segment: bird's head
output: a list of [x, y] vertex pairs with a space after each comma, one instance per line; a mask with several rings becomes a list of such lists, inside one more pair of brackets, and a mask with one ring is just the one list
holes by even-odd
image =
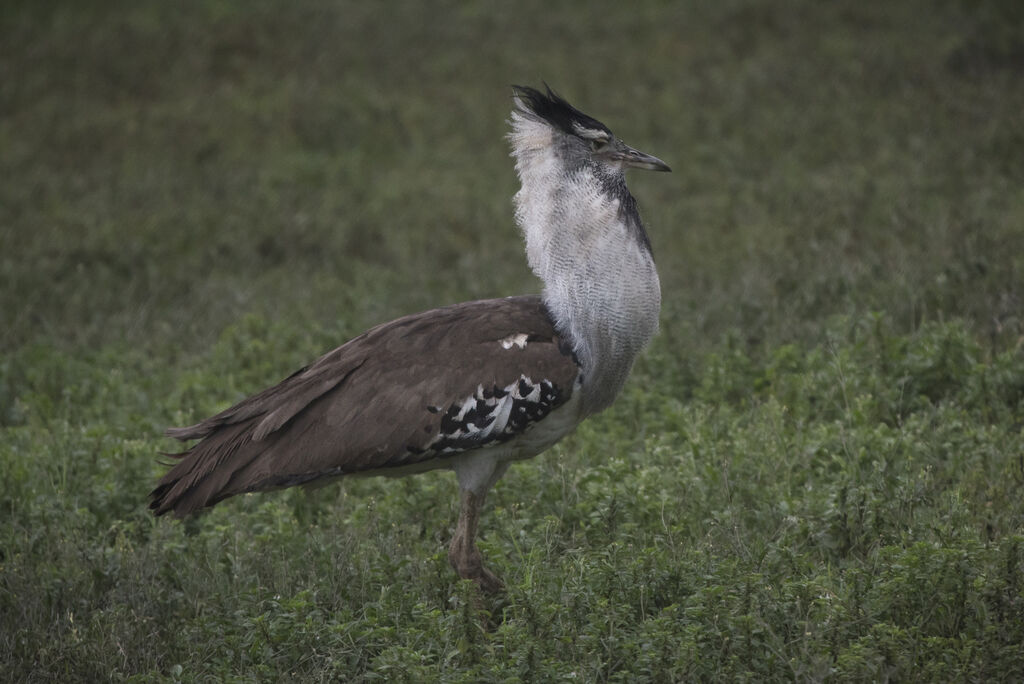
[[620, 173], [627, 168], [635, 168], [666, 172], [671, 170], [667, 164], [654, 156], [639, 151], [627, 145], [616, 137], [604, 124], [578, 110], [546, 86], [546, 93], [530, 87], [513, 86], [515, 105], [513, 113], [513, 143], [530, 144], [532, 136], [519, 136], [515, 132], [517, 121], [541, 124], [550, 129], [550, 137], [546, 144], [555, 145], [561, 158], [570, 166], [597, 165], [612, 173]]

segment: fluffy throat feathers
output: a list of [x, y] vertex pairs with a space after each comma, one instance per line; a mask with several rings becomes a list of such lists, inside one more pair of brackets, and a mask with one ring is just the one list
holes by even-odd
[[559, 330], [570, 339], [583, 368], [584, 414], [596, 413], [611, 404], [628, 375], [634, 359], [657, 330], [661, 291], [651, 252], [634, 201], [626, 187], [621, 169], [603, 169], [601, 164], [581, 158], [578, 149], [565, 133], [530, 113], [517, 109], [512, 112], [509, 138], [521, 187], [515, 197], [516, 219], [524, 235], [529, 266], [544, 283], [543, 298]]

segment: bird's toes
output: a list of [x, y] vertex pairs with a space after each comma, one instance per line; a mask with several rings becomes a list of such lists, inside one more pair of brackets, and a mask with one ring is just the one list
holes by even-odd
[[450, 555], [450, 561], [460, 578], [471, 580], [478, 586], [483, 593], [490, 594], [501, 593], [504, 589], [504, 584], [500, 578], [484, 566], [479, 552], [475, 547], [467, 548], [456, 547]]
[[504, 589], [504, 583], [500, 578], [486, 568], [481, 566], [478, 576], [472, 578], [476, 583], [482, 592], [491, 595], [503, 593]]

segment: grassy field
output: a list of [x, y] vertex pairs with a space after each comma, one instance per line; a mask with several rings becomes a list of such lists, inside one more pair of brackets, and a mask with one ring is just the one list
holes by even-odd
[[[212, 0], [190, 3], [12, 1], [0, 14], [0, 681], [325, 681], [1021, 681], [1024, 671], [1024, 7], [1018, 2], [817, 2], [389, 3]], [[176, 447], [161, 431], [204, 417], [273, 382], [372, 324], [444, 303], [539, 290], [525, 263], [510, 204], [517, 185], [504, 139], [511, 84], [545, 81], [638, 148], [667, 160], [675, 173], [631, 175], [663, 278], [662, 330], [616, 405], [542, 457], [514, 467], [487, 500], [480, 547], [509, 587], [505, 597], [484, 601], [449, 569], [445, 552], [456, 514], [456, 483], [448, 472], [238, 498], [184, 524], [148, 515], [146, 495], [162, 471], [156, 455]]]

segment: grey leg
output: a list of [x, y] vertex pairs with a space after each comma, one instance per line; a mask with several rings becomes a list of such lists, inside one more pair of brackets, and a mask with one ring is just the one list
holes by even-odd
[[499, 578], [483, 566], [482, 557], [475, 543], [480, 513], [486, 494], [476, 494], [470, 490], [461, 490], [461, 509], [454, 536], [449, 549], [449, 562], [461, 578], [473, 580], [486, 593], [498, 593], [505, 587]]

